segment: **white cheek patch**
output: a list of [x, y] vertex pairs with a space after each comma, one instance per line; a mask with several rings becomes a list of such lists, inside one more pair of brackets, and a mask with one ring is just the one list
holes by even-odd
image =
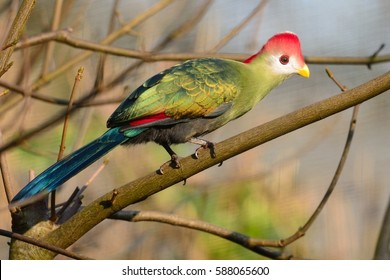
[[275, 55], [270, 57], [270, 64], [274, 73], [284, 75], [291, 75], [297, 73], [297, 71], [295, 65], [297, 65], [296, 59], [294, 57], [290, 57], [290, 59], [288, 63], [284, 65], [279, 60], [280, 56], [283, 56], [281, 55]]

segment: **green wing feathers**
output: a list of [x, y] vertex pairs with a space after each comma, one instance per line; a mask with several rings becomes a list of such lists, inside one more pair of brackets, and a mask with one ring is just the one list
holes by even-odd
[[236, 62], [218, 59], [207, 58], [205, 59], [191, 60], [175, 66], [164, 71], [152, 77], [130, 95], [110, 118], [109, 122], [121, 124], [125, 122], [157, 114], [162, 113], [175, 120], [212, 116], [216, 116], [216, 114], [222, 114], [224, 109], [230, 108], [228, 104], [233, 102], [240, 90], [239, 74], [235, 66]]

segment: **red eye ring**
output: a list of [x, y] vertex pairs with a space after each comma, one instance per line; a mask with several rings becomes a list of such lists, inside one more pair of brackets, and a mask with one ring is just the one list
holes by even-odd
[[282, 55], [279, 59], [280, 63], [283, 65], [285, 65], [289, 63], [289, 56], [287, 55]]

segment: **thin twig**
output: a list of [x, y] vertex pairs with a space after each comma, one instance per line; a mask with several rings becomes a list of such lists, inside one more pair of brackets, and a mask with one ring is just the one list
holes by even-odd
[[0, 5], [1, 5], [0, 12], [2, 14], [3, 18], [2, 34], [0, 34], [0, 42], [5, 42], [10, 30], [13, 23], [14, 18], [16, 18], [17, 13], [18, 13], [20, 1], [10, 1], [8, 2], [2, 1]]
[[[70, 114], [74, 100], [75, 97], [78, 91], [78, 87], [79, 83], [82, 78], [84, 68], [80, 67], [75, 77], [75, 79], [72, 91], [70, 97], [69, 102], [65, 116], [64, 121], [61, 142], [57, 159], [57, 161], [60, 161], [63, 157], [64, 152], [65, 148], [65, 143], [66, 139], [69, 120]], [[57, 217], [55, 210], [55, 189], [51, 194], [51, 220], [54, 221], [58, 218]]]
[[[152, 6], [144, 12], [139, 14], [135, 17], [129, 22], [118, 30], [112, 33], [100, 42], [101, 45], [108, 45], [127, 33], [129, 31], [157, 13], [166, 7], [174, 1], [172, 0], [161, 0]], [[80, 62], [93, 54], [91, 51], [87, 51], [71, 59], [66, 63], [44, 77], [35, 82], [32, 86], [32, 90], [35, 90], [41, 87], [61, 75], [67, 70], [74, 65]]]
[[71, 252], [66, 250], [47, 243], [43, 241], [32, 238], [21, 234], [15, 233], [2, 229], [0, 229], [0, 235], [25, 242], [51, 251], [68, 257], [73, 259], [82, 260], [92, 260], [91, 258], [83, 256], [79, 254]]
[[19, 50], [25, 48], [34, 46], [50, 42], [50, 41], [54, 41], [73, 32], [73, 28], [66, 28], [64, 29], [56, 30], [48, 32], [41, 33], [38, 35], [32, 36], [24, 39], [18, 42], [15, 46], [15, 50]]
[[[174, 1], [172, 0], [161, 0], [161, 1], [152, 6], [147, 10], [143, 13], [138, 15], [130, 21], [124, 26], [109, 35], [109, 36], [102, 40], [101, 44], [108, 44], [112, 42], [149, 18], [158, 12], [166, 7]], [[53, 72], [50, 73], [33, 84], [30, 89], [34, 91], [60, 75], [71, 66], [87, 57], [93, 53], [87, 52], [80, 55], [71, 60], [70, 61]], [[64, 117], [65, 112], [61, 112], [49, 120], [35, 128], [34, 128], [20, 136], [19, 138], [14, 140], [9, 143], [8, 148], [18, 145], [23, 140], [31, 137], [37, 133], [43, 130], [60, 121]], [[81, 99], [80, 102], [81, 103], [93, 97], [97, 91], [95, 88], [89, 94]], [[0, 150], [4, 151], [4, 145]], [[11, 104], [8, 108], [12, 108]]]
[[[59, 210], [57, 214], [59, 218], [58, 219], [59, 223], [62, 223], [74, 215], [81, 205], [77, 202], [81, 201], [81, 196], [82, 194], [87, 188], [103, 170], [107, 165], [109, 161], [106, 158], [100, 166], [87, 181], [80, 189], [78, 188], [74, 191], [68, 200], [63, 204], [61, 209]], [[66, 211], [71, 204], [72, 206], [69, 211]]]
[[[20, 110], [18, 113], [17, 110], [14, 111], [15, 115], [15, 119], [19, 120], [20, 126], [19, 124], [18, 134], [23, 134], [27, 125], [28, 121], [25, 120], [31, 111], [32, 100], [31, 95], [31, 91], [27, 90], [23, 100], [21, 101], [22, 106], [19, 106]], [[28, 88], [28, 84], [30, 83], [30, 78], [32, 71], [32, 60], [31, 49], [24, 49], [22, 52], [23, 57], [22, 58], [22, 66], [18, 83], [24, 85], [25, 88]], [[11, 119], [10, 126], [13, 127], [15, 126], [15, 121]]]
[[0, 97], [2, 97], [8, 94], [9, 94], [10, 90], [9, 92], [9, 89], [6, 89], [0, 92]]
[[[63, 217], [63, 220], [68, 220], [66, 219], [75, 213], [64, 213], [71, 204], [75, 205], [76, 201], [80, 201], [80, 197], [81, 193], [85, 190], [89, 183], [87, 182], [80, 191], [77, 187], [77, 192], [74, 192], [70, 198], [69, 198], [65, 204], [58, 212], [58, 216], [60, 221]], [[100, 89], [103, 88], [104, 78], [104, 71], [106, 59], [106, 55], [101, 55], [99, 61], [95, 81], [94, 88], [96, 88], [96, 94], [99, 94]], [[120, 0], [116, 0], [113, 5], [110, 21], [109, 20], [108, 34], [111, 34], [113, 32], [115, 25], [115, 17], [119, 1]], [[97, 172], [94, 173], [96, 174], [93, 178], [103, 169], [107, 162], [103, 162], [103, 167], [99, 168]], [[89, 118], [83, 118], [83, 122], [82, 126], [88, 125], [85, 123], [88, 122]], [[83, 129], [84, 132], [80, 134], [78, 138], [81, 139], [85, 133]], [[78, 209], [73, 209], [76, 211]]]
[[263, 12], [265, 7], [268, 2], [268, 0], [263, 0], [259, 2], [259, 3], [251, 12], [248, 16], [243, 19], [238, 25], [231, 29], [229, 33], [223, 38], [209, 51], [214, 52], [215, 52], [222, 48], [225, 45], [243, 29], [256, 15]]
[[[378, 49], [374, 52], [372, 56], [370, 56], [371, 61], [375, 60], [375, 59], [385, 46], [385, 45], [383, 42]], [[371, 70], [371, 65], [372, 63], [371, 62], [367, 64], [368, 69]]]
[[365, 57], [350, 57], [346, 56], [342, 57], [332, 56], [327, 57], [311, 56], [305, 56], [305, 62], [309, 64], [325, 64], [330, 65], [328, 64], [339, 65], [371, 65], [381, 63], [389, 62], [390, 60], [390, 54], [386, 54], [388, 55], [375, 56], [377, 57], [373, 58], [371, 56]]
[[99, 167], [86, 182], [83, 187], [85, 187], [85, 188], [89, 186], [103, 170], [107, 165], [108, 165], [109, 161], [107, 158], [103, 160], [103, 162]]
[[[80, 49], [82, 49], [118, 56], [141, 59], [146, 62], [165, 61], [182, 61], [192, 59], [207, 57], [213, 57], [237, 60], [238, 61], [243, 61], [250, 55], [246, 54], [218, 53], [214, 53], [216, 51], [200, 53], [160, 53], [155, 49], [151, 52], [128, 49], [106, 45], [102, 43], [96, 43], [72, 37], [70, 34], [71, 29], [57, 31], [41, 34], [38, 36], [27, 39], [19, 44], [17, 44], [18, 49], [25, 47], [43, 43], [52, 40]], [[390, 54], [385, 55], [371, 55], [366, 57], [330, 56], [305, 56], [306, 63], [311, 64], [357, 65], [371, 65], [379, 63], [390, 62]], [[184, 31], [178, 29], [173, 33], [164, 40], [163, 40], [161, 45], [166, 45], [166, 40], [170, 40], [179, 36], [179, 33]], [[50, 81], [52, 76], [57, 76], [57, 73], [52, 73], [48, 75]], [[72, 62], [73, 65], [82, 59]], [[70, 65], [65, 67], [67, 69], [72, 65]], [[222, 44], [222, 41], [217, 44]], [[187, 24], [185, 26], [187, 29]]]
[[[68, 208], [70, 205], [74, 203], [76, 198], [77, 198], [79, 192], [79, 188], [77, 187], [73, 192], [66, 202], [60, 205], [57, 205], [57, 207], [61, 207], [57, 213], [58, 220], [57, 221], [58, 224], [62, 224], [64, 221], [63, 217], [65, 212]], [[67, 220], [66, 218], [65, 221]]]
[[[356, 126], [357, 118], [359, 110], [360, 104], [354, 106], [347, 137], [345, 145], [340, 159], [334, 175], [330, 184], [324, 196], [314, 212], [305, 224], [305, 225], [298, 229], [296, 233], [289, 237], [280, 241], [285, 246], [293, 242], [303, 236], [307, 231], [319, 215], [322, 210], [326, 204], [332, 193], [335, 188], [344, 166], [347, 159], [350, 148], [353, 138]], [[332, 72], [326, 67], [326, 71], [331, 80], [344, 92], [349, 90], [337, 80]]]
[[[103, 91], [104, 79], [104, 72], [107, 55], [103, 54], [100, 57], [97, 68], [94, 86], [93, 88], [96, 89], [93, 94], [97, 95], [101, 94], [104, 90]], [[90, 118], [92, 110], [85, 110], [81, 113], [83, 114], [82, 121], [80, 128], [81, 133], [79, 133], [73, 146], [73, 151], [80, 147], [83, 139], [87, 131], [87, 128], [90, 122]], [[113, 6], [109, 23], [108, 30], [108, 34], [110, 34], [114, 31], [115, 27], [115, 21], [118, 7], [120, 0], [114, 0]]]
[[[67, 112], [67, 110], [63, 110], [58, 113], [48, 120], [43, 122], [36, 127], [35, 127], [16, 138], [1, 146], [0, 147], [0, 153], [18, 145], [24, 141], [32, 137], [36, 134], [44, 130], [61, 121], [63, 121], [63, 119]], [[96, 90], [97, 89], [94, 89], [85, 96], [81, 98], [80, 103], [86, 102], [95, 96]], [[74, 106], [73, 106], [70, 111], [73, 112], [78, 108]]]
[[[64, 106], [68, 106], [69, 100], [58, 98], [51, 96], [45, 95], [38, 92], [30, 92], [22, 87], [15, 84], [12, 84], [8, 82], [0, 80], [0, 86], [7, 88], [7, 94], [11, 90], [12, 92], [17, 93], [24, 96], [30, 96], [34, 99], [56, 105]], [[123, 97], [119, 98], [113, 98], [105, 100], [86, 101], [74, 101], [73, 106], [76, 107], [85, 107], [98, 106], [107, 105], [123, 101]]]
[[374, 255], [374, 259], [390, 260], [390, 200], [389, 198], [382, 224], [379, 235]]
[[153, 211], [121, 211], [112, 215], [109, 219], [115, 219], [133, 222], [151, 221], [163, 223], [197, 230], [211, 234], [233, 242], [261, 255], [274, 259], [290, 259], [292, 256], [283, 253], [278, 251], [272, 251], [262, 246], [274, 245], [274, 241], [262, 240], [252, 238], [240, 233], [230, 230], [202, 221], [180, 217], [181, 216]]
[[84, 70], [82, 66], [78, 71], [75, 77], [75, 79], [72, 91], [70, 97], [64, 121], [63, 129], [62, 134], [60, 147], [57, 159], [57, 161], [61, 160], [63, 157], [64, 152], [65, 148], [65, 142], [67, 134], [67, 131], [70, 114], [76, 94], [78, 91], [79, 82], [81, 81]]
[[[12, 187], [11, 178], [8, 166], [7, 158], [6, 157], [6, 153], [2, 152], [1, 154], [0, 152], [0, 167], [4, 188], [6, 194], [7, 202], [9, 203], [13, 197], [14, 196], [14, 192]], [[3, 137], [1, 129], [0, 131], [0, 145], [4, 144], [3, 143]]]
[[342, 92], [344, 92], [348, 90], [348, 88], [339, 82], [334, 75], [334, 74], [329, 68], [325, 68], [325, 70], [330, 79], [339, 87]]
[[[63, 0], [56, 0], [55, 2], [55, 6], [52, 21], [51, 27], [51, 31], [57, 30], [60, 24], [61, 20], [61, 15], [63, 3]], [[54, 48], [54, 42], [50, 41], [47, 45], [46, 54], [42, 65], [42, 69], [41, 76], [45, 76], [48, 71], [50, 62], [51, 62], [53, 56]]]
[[[167, 46], [174, 40], [179, 38], [188, 32], [196, 26], [200, 21], [206, 13], [208, 9], [212, 2], [209, 0], [202, 5], [198, 10], [194, 12], [192, 16], [166, 36], [158, 45], [154, 47], [151, 53], [158, 52], [162, 50]], [[105, 85], [105, 91], [113, 87], [123, 81], [131, 72], [139, 67], [147, 61], [141, 60], [136, 62], [129, 66], [120, 73], [109, 83]]]
[[[19, 137], [7, 143], [0, 147], [0, 152], [7, 150], [18, 145], [22, 142], [32, 137], [43, 130], [48, 128], [62, 120], [66, 112], [61, 112], [50, 119], [41, 124], [36, 127], [25, 133]], [[106, 90], [120, 83], [129, 72], [137, 67], [143, 63], [142, 61], [129, 67], [121, 73], [113, 80], [107, 85], [105, 85], [105, 90]], [[79, 100], [78, 104], [85, 104], [82, 106], [104, 105], [109, 103], [105, 101], [101, 101], [91, 102], [90, 99], [94, 97], [98, 89], [94, 89], [87, 95]], [[179, 28], [172, 32], [171, 34], [175, 33], [177, 35], [173, 36], [168, 35], [167, 38], [177, 38], [183, 34], [188, 31], [188, 29], [179, 27]], [[189, 19], [194, 23], [196, 23], [195, 18], [199, 21], [201, 17], [206, 12], [202, 9], [199, 10], [203, 12], [194, 14], [198, 17], [194, 17]], [[158, 51], [169, 43], [168, 39], [161, 41], [163, 42], [154, 49]], [[114, 103], [122, 101], [123, 97], [118, 100], [113, 100], [110, 102]], [[40, 86], [40, 82], [34, 84], [34, 87], [37, 88]], [[144, 18], [141, 18], [133, 24], [141, 22]], [[188, 28], [196, 26], [192, 24], [192, 26], [184, 24]], [[42, 97], [44, 96], [40, 96], [41, 100], [42, 99], [48, 100]], [[148, 15], [151, 12], [144, 12]], [[75, 109], [75, 105], [72, 109], [72, 111]], [[158, 7], [163, 9], [163, 6]], [[55, 102], [59, 101], [58, 98]], [[63, 103], [61, 100], [61, 106]], [[48, 78], [47, 82], [50, 80]], [[34, 91], [37, 89], [32, 89]]]
[[212, 0], [208, 0], [203, 3], [203, 4], [197, 11], [191, 12], [191, 16], [183, 23], [180, 25], [161, 41], [153, 50], [153, 52], [157, 52], [163, 49], [173, 41], [181, 37], [185, 34], [189, 32], [191, 30], [197, 25], [207, 12], [213, 1]]

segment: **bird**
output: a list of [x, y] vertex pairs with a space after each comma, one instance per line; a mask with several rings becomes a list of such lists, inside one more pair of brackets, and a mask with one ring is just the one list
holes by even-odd
[[[310, 71], [304, 60], [298, 36], [294, 32], [286, 31], [274, 35], [264, 44], [260, 50], [242, 62], [234, 60], [209, 57], [189, 60], [160, 72], [148, 79], [131, 93], [118, 107], [108, 119], [107, 126], [108, 130], [102, 135], [88, 144], [68, 155], [45, 170], [16, 194], [11, 203], [24, 200], [43, 192], [48, 193], [56, 189], [62, 184], [119, 145], [134, 145], [153, 141], [163, 147], [171, 157], [170, 165], [177, 168], [181, 166], [178, 155], [171, 149], [171, 145], [190, 142], [201, 146], [194, 152], [197, 158], [199, 148], [210, 149], [211, 156], [215, 156], [214, 144], [202, 137], [207, 134], [242, 116], [249, 111], [272, 90], [292, 75], [297, 74], [307, 78], [310, 76]], [[164, 163], [160, 170], [162, 175]]]

